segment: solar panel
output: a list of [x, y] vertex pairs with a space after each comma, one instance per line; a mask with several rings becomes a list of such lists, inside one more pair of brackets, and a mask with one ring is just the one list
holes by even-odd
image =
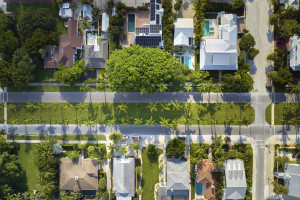
[[151, 5], [153, 3], [155, 3], [155, 0], [150, 0]]
[[156, 23], [158, 26], [160, 21], [160, 17], [157, 13], [156, 15]]
[[149, 32], [149, 28], [147, 27], [136, 27], [135, 31], [136, 35], [143, 34], [147, 34], [148, 36]]
[[150, 33], [160, 33], [161, 29], [161, 25], [150, 25]]
[[157, 3], [161, 4], [161, 0], [156, 0]]
[[156, 20], [155, 19], [155, 4], [151, 3], [150, 6], [150, 21]]
[[158, 47], [160, 42], [161, 42], [161, 36], [136, 36], [136, 44], [141, 46], [144, 47]]

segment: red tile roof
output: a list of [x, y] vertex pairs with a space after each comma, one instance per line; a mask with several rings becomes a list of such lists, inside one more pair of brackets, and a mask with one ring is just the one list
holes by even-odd
[[218, 172], [218, 170], [216, 166], [212, 163], [210, 159], [203, 159], [199, 161], [199, 164], [197, 164], [197, 183], [205, 183], [206, 185], [206, 199], [209, 200], [215, 200], [215, 189], [213, 185], [215, 185], [215, 172]]
[[62, 35], [60, 36], [59, 47], [55, 47], [55, 53], [54, 57], [49, 57], [45, 58], [44, 63], [44, 67], [47, 68], [56, 68], [58, 64], [62, 62], [65, 66], [70, 67], [74, 66], [73, 65], [73, 57], [77, 50], [77, 48], [81, 48], [83, 41], [83, 37], [77, 35], [77, 21], [71, 18], [67, 21], [68, 33], [67, 35]]

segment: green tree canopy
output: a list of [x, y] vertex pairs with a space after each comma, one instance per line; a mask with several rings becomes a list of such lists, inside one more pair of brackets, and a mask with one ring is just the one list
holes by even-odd
[[284, 67], [286, 64], [286, 53], [284, 49], [282, 48], [276, 48], [273, 53], [269, 54], [267, 57], [268, 60], [270, 60], [274, 61], [274, 64], [277, 69], [281, 68], [279, 67]]
[[28, 53], [33, 54], [39, 54], [39, 50], [44, 48], [48, 45], [53, 45], [58, 43], [58, 36], [55, 32], [43, 30], [39, 28], [35, 30], [34, 31], [30, 37], [26, 37], [28, 38], [25, 40], [24, 48], [25, 47]]
[[280, 71], [273, 71], [269, 72], [267, 76], [272, 80], [273, 84], [280, 87], [284, 87], [288, 84], [291, 83], [292, 79], [292, 73], [291, 73], [289, 68], [287, 67], [283, 67], [278, 70]]
[[109, 139], [113, 141], [114, 144], [118, 144], [121, 139], [122, 139], [123, 135], [122, 133], [116, 132], [117, 133], [112, 133], [109, 135]]
[[248, 51], [252, 48], [253, 48], [256, 43], [254, 37], [249, 33], [245, 34], [244, 34], [241, 39], [240, 44], [240, 48], [243, 50]]
[[73, 85], [79, 82], [82, 76], [85, 69], [84, 64], [84, 60], [79, 60], [81, 61], [76, 61], [73, 67], [66, 67], [61, 63], [59, 64], [58, 69], [59, 70], [54, 73], [54, 78], [60, 82], [63, 83], [70, 85]]
[[2, 31], [11, 30], [13, 27], [13, 18], [8, 14], [4, 13], [0, 13], [0, 31]]
[[235, 9], [244, 8], [245, 6], [245, 4], [243, 0], [234, 0], [232, 4], [232, 8]]
[[186, 150], [185, 147], [186, 149], [186, 143], [182, 140], [179, 139], [179, 138], [175, 138], [171, 140], [170, 140], [167, 145], [166, 150], [167, 156], [169, 157], [173, 157], [178, 158], [184, 154]]
[[227, 91], [236, 92], [248, 92], [252, 90], [253, 86], [253, 79], [250, 74], [246, 73], [242, 71], [243, 72], [235, 72], [234, 75], [230, 74], [225, 74], [222, 79], [223, 89]]
[[184, 65], [178, 62], [177, 59], [170, 54], [164, 51], [159, 49], [149, 48], [143, 48], [139, 46], [133, 46], [120, 50], [116, 50], [111, 54], [109, 59], [106, 63], [106, 67], [108, 75], [108, 81], [112, 89], [119, 92], [124, 91], [143, 91], [149, 93], [154, 93], [159, 91], [160, 85], [172, 83], [176, 85], [182, 83], [183, 79], [183, 75], [185, 71]]
[[1, 31], [0, 34], [0, 55], [2, 58], [2, 60], [10, 61], [14, 52], [18, 47], [19, 46], [19, 42], [18, 38], [15, 37], [13, 32], [10, 30], [6, 30], [8, 31]]
[[287, 194], [289, 193], [289, 189], [284, 186], [280, 184], [276, 181], [274, 180], [272, 183], [274, 188], [273, 189], [275, 193], [276, 194], [278, 195]]
[[21, 19], [19, 20], [18, 25], [19, 32], [23, 39], [26, 38], [31, 35], [34, 31], [36, 29], [40, 28], [48, 31], [53, 30], [54, 32], [55, 22], [53, 18], [50, 14], [51, 13], [49, 9], [45, 8], [41, 8], [37, 9], [31, 8], [32, 9], [27, 9]]

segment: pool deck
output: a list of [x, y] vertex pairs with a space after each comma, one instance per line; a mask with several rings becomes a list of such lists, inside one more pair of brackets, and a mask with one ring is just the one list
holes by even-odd
[[150, 24], [150, 11], [148, 10], [139, 10], [135, 11], [128, 11], [125, 16], [124, 29], [125, 36], [122, 44], [130, 46], [131, 42], [132, 43], [135, 33], [133, 32], [128, 32], [128, 14], [135, 14], [135, 27], [141, 27], [145, 24]]

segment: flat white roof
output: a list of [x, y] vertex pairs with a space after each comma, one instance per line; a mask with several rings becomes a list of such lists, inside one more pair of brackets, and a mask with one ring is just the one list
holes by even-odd
[[107, 32], [107, 30], [109, 26], [109, 14], [105, 13], [102, 13], [102, 30], [103, 32]]

